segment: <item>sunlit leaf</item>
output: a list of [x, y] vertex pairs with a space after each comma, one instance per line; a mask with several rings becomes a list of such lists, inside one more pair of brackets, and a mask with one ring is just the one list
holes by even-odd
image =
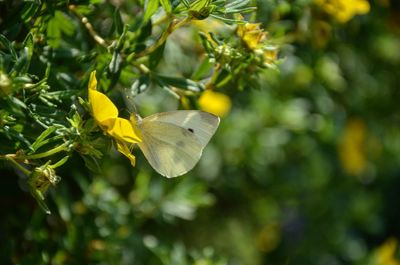
[[171, 0], [160, 0], [160, 2], [166, 13], [171, 13], [172, 11], [172, 7], [170, 1]]
[[145, 9], [143, 20], [143, 24], [146, 23], [147, 23], [157, 10], [159, 6], [159, 0], [146, 0], [145, 3]]

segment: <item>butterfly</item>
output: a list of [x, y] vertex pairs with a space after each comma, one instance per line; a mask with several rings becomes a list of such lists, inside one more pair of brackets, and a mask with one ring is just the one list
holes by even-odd
[[131, 119], [134, 125], [140, 133], [142, 141], [137, 144], [152, 167], [160, 174], [168, 178], [179, 176], [184, 174], [193, 168], [200, 159], [203, 150], [218, 128], [220, 120], [219, 117], [207, 112], [195, 110], [177, 110], [179, 111], [162, 112], [151, 115], [142, 119], [139, 115], [135, 114], [133, 119]]
[[119, 113], [117, 108], [111, 100], [104, 94], [97, 90], [97, 85], [96, 72], [92, 71], [88, 86], [88, 96], [92, 115], [102, 130], [114, 139], [116, 143], [118, 151], [128, 158], [134, 167], [136, 161], [135, 157], [131, 152], [133, 144], [137, 144], [152, 167], [160, 174], [169, 178], [183, 175], [194, 167], [200, 159], [203, 150], [218, 127], [220, 121], [219, 117], [207, 112], [195, 110], [182, 110], [167, 112], [157, 113], [142, 119], [138, 114], [132, 114], [130, 120], [119, 117]]

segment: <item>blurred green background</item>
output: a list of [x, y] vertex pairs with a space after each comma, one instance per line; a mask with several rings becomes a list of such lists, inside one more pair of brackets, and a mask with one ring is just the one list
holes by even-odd
[[[278, 69], [266, 69], [257, 75], [258, 88], [247, 87], [238, 91], [233, 83], [221, 90], [232, 99], [232, 109], [221, 121], [218, 131], [204, 151], [202, 159], [195, 169], [184, 176], [169, 180], [157, 175], [136, 148], [137, 166], [132, 168], [128, 160], [114, 152], [102, 159], [100, 172], [93, 174], [79, 156], [74, 156], [56, 172], [62, 177], [61, 182], [49, 192], [47, 202], [52, 211], [52, 215], [45, 215], [28, 193], [23, 179], [8, 165], [0, 163], [0, 259], [2, 264], [189, 264], [203, 265], [246, 264], [319, 264], [324, 265], [355, 264], [400, 265], [397, 243], [400, 234], [400, 100], [400, 5], [398, 1], [370, 0], [368, 10], [348, 15], [348, 19], [341, 18], [321, 1], [295, 0], [261, 0], [250, 3], [258, 8], [255, 13], [246, 16], [250, 21], [261, 22], [270, 39], [279, 47]], [[189, 44], [185, 39], [195, 36], [196, 26], [189, 26], [181, 29], [168, 40], [158, 71], [162, 73], [184, 73], [193, 71], [197, 64], [190, 56]], [[154, 86], [137, 98], [138, 108], [144, 115], [178, 108], [178, 101], [158, 88]], [[90, 14], [97, 28], [107, 27], [107, 14], [116, 5], [127, 14], [134, 13], [135, 2], [113, 1], [97, 1], [97, 11]], [[66, 65], [61, 56], [58, 60], [59, 68], [67, 72], [74, 68]], [[11, 26], [4, 19], [0, 23], [3, 34], [8, 34]], [[12, 7], [2, 4], [1, 16], [6, 18]], [[366, 5], [367, 1], [347, 1], [347, 5]], [[81, 82], [65, 79], [59, 75], [53, 82]], [[85, 43], [75, 43], [82, 51], [88, 50]]]

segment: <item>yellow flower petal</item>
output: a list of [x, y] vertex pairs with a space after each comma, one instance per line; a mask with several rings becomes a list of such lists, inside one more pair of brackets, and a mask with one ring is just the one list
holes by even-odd
[[135, 166], [136, 160], [135, 156], [131, 153], [131, 151], [129, 147], [126, 143], [118, 141], [116, 141], [117, 145], [117, 150], [122, 154], [126, 156], [130, 161], [132, 166]]
[[95, 74], [95, 71], [93, 71], [90, 76], [90, 79], [88, 87], [88, 92], [89, 100], [93, 116], [96, 121], [102, 128], [107, 130], [110, 129], [113, 124], [113, 119], [116, 119], [118, 116], [118, 110], [109, 98], [105, 95], [101, 93], [96, 90], [97, 82]]
[[354, 119], [349, 121], [346, 125], [344, 132], [340, 139], [338, 148], [339, 156], [342, 165], [344, 169], [348, 174], [356, 176], [362, 174], [365, 170], [367, 166], [368, 161], [364, 150], [367, 133], [364, 122], [360, 120]]
[[137, 129], [133, 127], [132, 123], [129, 120], [118, 117], [118, 110], [111, 100], [105, 95], [101, 93], [96, 90], [97, 81], [95, 75], [95, 70], [91, 74], [89, 83], [88, 87], [89, 101], [91, 108], [92, 114], [94, 118], [98, 124], [104, 131], [117, 140], [121, 141], [125, 141], [131, 143], [136, 143], [141, 142]]
[[202, 94], [199, 100], [199, 104], [201, 109], [221, 117], [225, 116], [230, 110], [231, 108], [231, 101], [229, 97], [222, 93], [211, 91], [213, 90], [207, 90], [202, 93]]
[[397, 244], [397, 240], [394, 238], [390, 238], [380, 246], [377, 250], [375, 254], [376, 260], [376, 264], [379, 265], [399, 265], [400, 261], [395, 258], [396, 254]]
[[278, 49], [275, 47], [269, 47], [264, 49], [263, 54], [264, 62], [267, 64], [271, 64], [275, 62], [278, 58]]
[[102, 127], [109, 128], [110, 124], [109, 120], [112, 119], [116, 119], [118, 116], [118, 110], [108, 97], [101, 93], [95, 90], [89, 90], [89, 101], [90, 103], [93, 116], [97, 123]]
[[97, 90], [97, 85], [96, 72], [95, 70], [90, 73], [90, 77], [88, 87], [89, 90]]
[[131, 122], [129, 120], [121, 118], [115, 118], [113, 126], [106, 132], [109, 134], [113, 137], [131, 143], [136, 143], [141, 142], [141, 138], [139, 137], [140, 133], [137, 129], [133, 127]]
[[335, 17], [339, 22], [344, 23], [348, 21], [356, 15], [367, 14], [370, 10], [370, 6], [368, 1], [364, 0], [314, 0], [314, 3], [321, 6], [325, 11]]
[[260, 23], [246, 23], [246, 24], [238, 26], [237, 33], [238, 35], [246, 45], [248, 48], [252, 50], [258, 47], [260, 43], [264, 40], [266, 36], [266, 32], [263, 31], [260, 27]]
[[210, 32], [214, 32], [214, 33], [225, 29], [223, 28], [226, 28], [226, 24], [225, 24], [219, 20], [212, 17], [208, 17], [207, 19], [201, 20], [192, 20], [191, 23], [193, 25], [199, 30], [206, 33]]

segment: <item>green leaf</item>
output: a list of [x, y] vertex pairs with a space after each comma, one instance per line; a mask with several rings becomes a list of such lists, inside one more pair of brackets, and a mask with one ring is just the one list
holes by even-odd
[[54, 18], [50, 19], [47, 25], [47, 31], [46, 29], [47, 37], [47, 42], [51, 47], [56, 48], [60, 45], [61, 37], [61, 29], [59, 25], [59, 21], [55, 18], [57, 17], [52, 17]]
[[211, 0], [195, 0], [190, 6], [189, 10], [189, 14], [193, 17], [197, 19], [202, 20], [208, 17], [212, 11], [213, 10], [213, 6], [210, 6]]
[[156, 76], [156, 81], [163, 85], [166, 85], [183, 89], [188, 90], [195, 92], [199, 92], [204, 90], [204, 89], [203, 85], [192, 80], [184, 78], [171, 77], [159, 75]]
[[122, 18], [120, 12], [118, 8], [116, 8], [114, 12], [113, 19], [115, 29], [118, 34], [122, 34], [122, 33], [124, 29]]
[[74, 34], [75, 30], [75, 26], [72, 22], [70, 17], [68, 17], [65, 13], [58, 11], [55, 12], [55, 17], [58, 22], [58, 25], [62, 26], [60, 27], [62, 32], [69, 36], [71, 36]]
[[[258, 8], [254, 7], [244, 7], [246, 8], [234, 9], [226, 9], [225, 12], [222, 13], [226, 14], [243, 13], [253, 12]], [[241, 20], [236, 20], [241, 24], [245, 23], [245, 22]]]
[[115, 74], [120, 71], [122, 63], [122, 58], [120, 54], [116, 49], [113, 54], [112, 60], [111, 61], [109, 65], [109, 67], [110, 73]]
[[44, 131], [40, 134], [40, 135], [31, 146], [34, 152], [39, 148], [48, 142], [44, 142], [45, 139], [55, 131], [58, 127], [59, 126], [50, 126]]
[[126, 37], [127, 37], [127, 33], [129, 30], [129, 25], [127, 24], [123, 27], [122, 32], [122, 33], [119, 38], [115, 49], [117, 51], [121, 51], [125, 43]]
[[246, 23], [245, 21], [234, 19], [230, 19], [220, 16], [213, 14], [211, 14], [209, 15], [224, 22], [227, 24], [231, 25], [234, 24], [242, 24]]
[[181, 1], [184, 5], [185, 7], [189, 9], [190, 7], [190, 2], [187, 0], [181, 0]]
[[236, 9], [247, 5], [250, 1], [251, 0], [236, 0], [234, 1], [229, 3], [225, 5], [225, 8], [228, 9]]
[[101, 171], [101, 167], [98, 160], [94, 157], [93, 156], [81, 155], [81, 156], [84, 161], [85, 165], [89, 170], [93, 172], [100, 173]]
[[12, 97], [9, 99], [11, 104], [16, 107], [23, 109], [27, 109], [27, 108], [26, 104], [19, 99], [15, 97]]
[[190, 7], [190, 11], [194, 11], [198, 12], [205, 8], [206, 8], [210, 5], [211, 1], [212, 0], [197, 0], [192, 3], [191, 3]]
[[201, 64], [200, 64], [192, 75], [191, 79], [197, 80], [201, 79], [208, 75], [212, 69], [214, 65], [214, 64], [210, 62], [210, 61], [207, 57], [205, 58], [204, 58]]
[[24, 137], [24, 135], [12, 128], [8, 126], [4, 126], [3, 129], [6, 136], [14, 140], [16, 139], [17, 140], [21, 143], [23, 143], [26, 147], [30, 149], [31, 145], [29, 141]]
[[50, 209], [48, 207], [44, 201], [45, 200], [44, 196], [39, 190], [32, 187], [30, 187], [30, 191], [32, 195], [40, 207], [45, 213], [50, 215], [51, 213]]
[[[144, 42], [150, 35], [151, 37], [152, 29], [152, 23], [149, 21], [148, 23], [144, 24], [136, 30], [140, 31], [138, 33], [137, 39], [138, 43]], [[134, 50], [137, 51], [138, 51], [138, 49]], [[146, 46], [142, 47], [145, 48], [145, 47]]]
[[11, 54], [14, 61], [17, 60], [18, 57], [16, 52], [11, 43], [4, 35], [0, 34], [0, 42], [3, 46], [9, 50], [10, 54]]
[[26, 62], [21, 72], [25, 73], [26, 72], [28, 71], [33, 53], [34, 44], [33, 40], [33, 36], [32, 33], [29, 33], [23, 42], [23, 46], [25, 47], [26, 53]]
[[[150, 84], [150, 80], [148, 76], [146, 75], [142, 76], [140, 76], [131, 86], [129, 89], [125, 89], [124, 91], [124, 95], [127, 100], [128, 100], [135, 97], [139, 94], [143, 92], [148, 88]], [[128, 106], [129, 108], [129, 104], [125, 104]]]
[[59, 47], [62, 39], [61, 36], [62, 32], [63, 33], [69, 36], [73, 35], [75, 30], [75, 26], [74, 25], [71, 21], [69, 17], [68, 17], [63, 13], [59, 11], [55, 11], [54, 15], [49, 21], [47, 27], [47, 32], [46, 30], [47, 35], [48, 43], [51, 47], [55, 48]]
[[202, 32], [199, 33], [201, 43], [207, 54], [209, 58], [214, 58], [214, 51], [215, 47], [214, 47], [213, 43], [210, 42], [206, 34]]
[[163, 44], [158, 47], [155, 51], [150, 54], [149, 59], [149, 65], [150, 69], [155, 69], [156, 67], [159, 63], [163, 57], [165, 46], [166, 42], [163, 43]]
[[51, 64], [49, 63], [47, 63], [47, 65], [44, 78], [47, 82], [47, 80], [50, 74], [51, 68]]
[[22, 44], [23, 48], [20, 52], [20, 55], [15, 63], [15, 64], [12, 70], [13, 74], [16, 75], [24, 74], [28, 71], [33, 53], [33, 35], [29, 32]]
[[31, 22], [32, 18], [39, 10], [40, 5], [37, 4], [32, 2], [33, 3], [25, 3], [25, 4], [22, 11], [21, 12], [21, 19], [26, 23]]
[[28, 59], [30, 53], [29, 51], [29, 47], [25, 47], [20, 51], [20, 55], [17, 60], [12, 70], [13, 74], [16, 75], [24, 74], [27, 70], [29, 67], [29, 61], [30, 63], [29, 57]]
[[70, 156], [68, 156], [70, 155], [66, 156], [61, 159], [52, 165], [52, 168], [56, 168], [61, 166], [67, 162], [69, 160]]
[[172, 12], [172, 8], [171, 4], [169, 0], [160, 0], [160, 2], [163, 8], [167, 14], [171, 13]]
[[143, 24], [150, 20], [150, 18], [154, 15], [157, 10], [159, 6], [159, 0], [147, 0], [145, 3], [145, 11], [143, 20]]

